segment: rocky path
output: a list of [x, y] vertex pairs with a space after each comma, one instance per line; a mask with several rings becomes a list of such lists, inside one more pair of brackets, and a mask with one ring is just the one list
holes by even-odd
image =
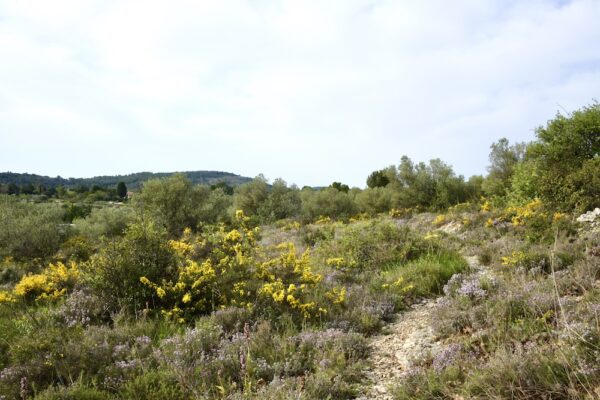
[[[371, 356], [371, 367], [367, 372], [368, 379], [371, 384], [365, 395], [358, 400], [389, 400], [393, 399], [390, 388], [399, 383], [403, 376], [410, 372], [413, 362], [428, 355], [435, 355], [442, 347], [442, 343], [436, 340], [432, 326], [434, 311], [438, 300], [434, 299], [421, 302], [412, 306], [407, 310], [399, 314], [395, 322], [387, 326], [386, 333], [373, 338], [371, 344], [372, 351]], [[473, 273], [480, 274], [488, 274], [487, 269], [478, 265], [476, 257], [466, 257]]]

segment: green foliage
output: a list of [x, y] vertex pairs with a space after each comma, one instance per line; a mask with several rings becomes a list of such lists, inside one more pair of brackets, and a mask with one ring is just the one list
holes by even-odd
[[374, 187], [363, 190], [356, 194], [355, 201], [360, 211], [364, 212], [372, 216], [381, 213], [385, 213], [392, 209], [394, 204], [396, 203], [394, 191], [392, 189], [381, 187]]
[[387, 174], [385, 170], [379, 170], [371, 173], [368, 177], [366, 182], [368, 187], [370, 188], [385, 187], [390, 183], [390, 179]]
[[66, 228], [61, 225], [64, 213], [60, 207], [49, 204], [33, 204], [21, 201], [10, 196], [0, 195], [0, 257], [10, 256], [18, 260], [30, 260], [36, 258], [47, 258], [53, 255], [58, 249], [62, 240], [66, 235]]
[[538, 128], [536, 132], [537, 140], [528, 146], [527, 159], [536, 164], [537, 173], [536, 186], [543, 200], [562, 210], [570, 210], [574, 208], [582, 211], [600, 206], [598, 194], [600, 187], [596, 185], [600, 182], [598, 170], [600, 151], [600, 104], [596, 103], [575, 112], [568, 116], [559, 114], [544, 127]]
[[491, 150], [489, 157], [490, 164], [488, 168], [488, 175], [483, 183], [483, 190], [487, 196], [504, 196], [511, 183], [511, 178], [514, 173], [515, 167], [523, 160], [525, 152], [525, 143], [519, 143], [510, 145], [508, 139], [502, 138], [490, 146]]
[[392, 187], [396, 192], [396, 208], [411, 208], [416, 207], [438, 209], [446, 208], [454, 204], [463, 203], [476, 198], [479, 194], [478, 180], [475, 179], [466, 183], [463, 176], [456, 176], [452, 168], [439, 159], [433, 159], [427, 164], [422, 162], [415, 164], [407, 156], [403, 156], [395, 174], [395, 178], [388, 187]]
[[261, 174], [250, 182], [239, 186], [235, 189], [234, 196], [234, 206], [236, 210], [242, 210], [246, 216], [257, 216], [262, 205], [268, 199], [269, 195], [268, 185], [266, 179]]
[[159, 221], [166, 227], [170, 235], [177, 236], [187, 227], [195, 229], [201, 220], [201, 216], [210, 215], [210, 210], [204, 210], [203, 215], [199, 212], [210, 195], [210, 188], [203, 186], [194, 186], [191, 181], [182, 174], [176, 174], [167, 178], [150, 180], [145, 183], [140, 193], [134, 197], [134, 205], [139, 213], [147, 214]]
[[345, 193], [348, 193], [350, 189], [349, 186], [340, 182], [333, 182], [329, 187]]
[[357, 208], [352, 198], [348, 193], [332, 188], [326, 188], [321, 190], [303, 189], [300, 194], [302, 201], [302, 207], [301, 216], [303, 220], [307, 222], [314, 221], [323, 216], [338, 219], [348, 218], [356, 214]]
[[69, 386], [52, 387], [35, 396], [35, 400], [109, 400], [114, 397], [110, 394], [91, 387], [87, 387], [84, 385], [79, 383]]
[[123, 238], [105, 239], [98, 253], [91, 258], [86, 274], [93, 288], [106, 303], [108, 307], [114, 310], [125, 308], [132, 310], [140, 310], [149, 304], [160, 303], [160, 299], [156, 296], [155, 291], [139, 282], [143, 276], [156, 282], [160, 282], [164, 279], [170, 279], [176, 271], [175, 254], [167, 242], [167, 234], [166, 230], [151, 220], [140, 220], [127, 227]]
[[382, 270], [392, 265], [415, 259], [426, 251], [427, 247], [426, 243], [417, 237], [407, 227], [398, 227], [390, 221], [367, 221], [350, 225], [338, 232], [335, 239], [321, 244], [318, 254], [339, 270], [347, 272], [350, 278], [357, 271], [370, 270]]
[[89, 215], [84, 219], [77, 219], [73, 221], [76, 231], [80, 234], [92, 241], [96, 241], [102, 237], [115, 237], [123, 235], [126, 228], [135, 218], [132, 208], [124, 207], [106, 207], [93, 209]]
[[[68, 188], [74, 188], [78, 186], [96, 186], [104, 188], [115, 188], [119, 182], [125, 183], [128, 188], [135, 190], [141, 187], [143, 183], [149, 180], [167, 178], [176, 173], [159, 173], [143, 172], [126, 175], [108, 176], [101, 176], [90, 178], [70, 178], [66, 179], [59, 176], [55, 178], [25, 173], [2, 172], [0, 175], [0, 184], [10, 185], [18, 190], [20, 186], [31, 184], [35, 187], [43, 187], [45, 193], [59, 187]], [[181, 173], [194, 184], [201, 184], [206, 185], [222, 183], [233, 186], [250, 181], [250, 178], [244, 177], [230, 173], [217, 171], [189, 171]]]
[[290, 218], [297, 216], [301, 208], [301, 201], [298, 189], [295, 187], [288, 187], [285, 181], [281, 179], [276, 179], [272, 185], [268, 197], [260, 206], [258, 212], [264, 221], [271, 222], [283, 219]]
[[124, 199], [128, 196], [127, 195], [128, 190], [126, 185], [123, 181], [119, 181], [116, 187], [116, 191], [119, 198]]
[[178, 375], [159, 370], [151, 370], [125, 383], [119, 392], [120, 399], [127, 400], [188, 400], [189, 398], [177, 381], [176, 376]]
[[387, 271], [384, 277], [383, 289], [402, 295], [404, 300], [409, 299], [428, 297], [441, 294], [444, 286], [451, 277], [468, 269], [468, 264], [459, 254], [447, 251], [433, 253], [403, 265], [399, 265]]

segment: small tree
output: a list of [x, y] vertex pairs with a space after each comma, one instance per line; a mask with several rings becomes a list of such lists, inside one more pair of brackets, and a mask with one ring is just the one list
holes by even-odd
[[127, 189], [126, 184], [122, 181], [118, 182], [118, 183], [116, 188], [118, 197], [122, 199], [126, 198], [127, 196]]
[[491, 151], [489, 157], [490, 164], [488, 167], [488, 175], [483, 183], [483, 189], [486, 194], [492, 196], [504, 196], [511, 183], [511, 179], [514, 173], [516, 167], [524, 158], [526, 147], [524, 143], [518, 143], [510, 145], [509, 140], [505, 138], [501, 138], [498, 142], [494, 143], [490, 146]]
[[387, 186], [390, 182], [390, 180], [387, 174], [386, 175], [386, 170], [380, 170], [372, 172], [368, 177], [367, 180], [367, 186], [370, 188], [383, 187]]
[[328, 187], [333, 188], [341, 192], [348, 193], [350, 188], [349, 187], [349, 186], [340, 182], [334, 182]]

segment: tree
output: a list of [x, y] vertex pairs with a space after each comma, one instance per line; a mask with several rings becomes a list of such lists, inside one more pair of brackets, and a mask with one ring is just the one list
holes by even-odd
[[260, 207], [268, 199], [269, 191], [267, 181], [263, 175], [259, 175], [250, 182], [239, 186], [235, 189], [234, 198], [234, 206], [235, 208], [243, 211], [247, 216], [254, 216], [258, 215]]
[[161, 179], [151, 179], [144, 184], [141, 191], [134, 198], [134, 205], [136, 209], [142, 213], [149, 213], [166, 227], [170, 235], [178, 236], [186, 227], [195, 229], [200, 221], [200, 215], [201, 207], [208, 196], [210, 191], [207, 187], [194, 186], [190, 180], [183, 174], [175, 174], [169, 177]]
[[234, 188], [225, 182], [224, 181], [220, 181], [210, 186], [211, 190], [215, 190], [220, 189], [227, 195], [233, 195], [234, 191]]
[[600, 103], [596, 103], [578, 110], [567, 116], [559, 114], [544, 127], [539, 127], [536, 131], [537, 140], [529, 145], [527, 149], [526, 160], [534, 165], [538, 177], [533, 184], [542, 199], [559, 209], [570, 210], [574, 208], [581, 211], [600, 206], [600, 200], [596, 194], [600, 191], [598, 184], [598, 168], [600, 156]]
[[18, 195], [19, 193], [19, 188], [16, 184], [11, 182], [10, 184], [9, 182], [7, 189], [7, 193], [10, 195]]
[[284, 180], [278, 177], [273, 183], [267, 200], [263, 203], [259, 209], [259, 213], [264, 220], [269, 221], [275, 221], [281, 219], [289, 218], [295, 216], [299, 213], [301, 206], [301, 202], [298, 189], [294, 186], [290, 188]]
[[515, 168], [524, 158], [526, 147], [525, 143], [516, 143], [511, 146], [507, 138], [502, 138], [490, 146], [491, 150], [489, 157], [490, 164], [488, 167], [488, 175], [483, 183], [483, 189], [486, 194], [490, 196], [504, 196], [511, 184], [511, 178], [514, 174]]
[[350, 188], [349, 187], [349, 186], [340, 182], [333, 182], [329, 187], [345, 193], [348, 193]]
[[126, 184], [122, 181], [118, 182], [118, 183], [116, 188], [118, 197], [122, 199], [125, 199], [127, 196], [127, 189]]
[[386, 170], [379, 170], [373, 172], [368, 176], [367, 181], [367, 186], [370, 188], [383, 187], [387, 186], [390, 182], [390, 180], [386, 172]]

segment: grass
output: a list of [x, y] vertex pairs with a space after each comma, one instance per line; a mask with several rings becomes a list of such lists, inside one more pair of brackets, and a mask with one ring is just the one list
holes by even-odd
[[433, 297], [443, 293], [443, 288], [447, 281], [455, 274], [466, 271], [469, 267], [467, 262], [459, 253], [451, 251], [439, 251], [434, 253], [426, 255], [414, 261], [411, 261], [405, 264], [399, 264], [387, 270], [383, 276], [385, 281], [384, 285], [403, 292], [408, 300], [419, 298]]

